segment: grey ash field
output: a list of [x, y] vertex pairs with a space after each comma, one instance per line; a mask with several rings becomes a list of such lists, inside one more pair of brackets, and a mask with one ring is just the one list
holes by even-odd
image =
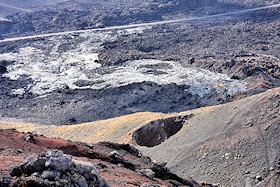
[[[264, 167], [261, 159], [257, 160], [260, 168], [248, 164], [249, 173], [244, 165], [240, 171], [227, 175], [238, 175], [239, 179], [229, 179], [221, 168], [215, 174], [215, 165], [221, 161], [213, 156], [211, 161], [201, 159], [199, 170], [193, 166], [191, 172], [184, 173], [184, 168], [180, 167], [185, 157], [192, 157], [181, 152], [174, 153], [176, 161], [170, 159], [172, 150], [167, 147], [176, 147], [172, 139], [151, 148], [139, 147], [139, 149], [153, 158], [168, 162], [167, 166], [180, 176], [192, 175], [200, 180], [208, 178], [227, 186], [277, 186], [279, 182], [279, 172], [274, 169], [275, 175], [269, 173], [270, 161], [277, 165], [279, 154], [279, 115], [279, 97], [273, 95], [273, 99], [257, 100], [255, 107], [251, 99], [257, 94], [268, 93], [278, 93], [280, 84], [280, 8], [278, 7], [242, 13], [183, 22], [109, 30], [101, 29], [112, 26], [199, 17], [255, 8], [280, 3], [276, 1], [249, 0], [244, 2], [232, 0], [200, 0], [194, 1], [174, 0], [170, 1], [158, 0], [132, 1], [128, 0], [114, 1], [105, 1], [69, 0], [47, 5], [22, 6], [15, 1], [13, 6], [28, 8], [28, 12], [21, 12], [6, 16], [7, 21], [0, 22], [0, 35], [4, 38], [13, 38], [30, 35], [96, 28], [101, 28], [96, 30], [5, 42], [0, 42], [0, 120], [27, 122], [43, 125], [70, 125], [101, 120], [143, 111], [169, 113], [180, 112], [204, 107], [236, 102], [248, 113], [244, 113], [243, 122], [237, 121], [231, 128], [241, 128], [248, 123], [247, 117], [263, 130], [270, 127], [260, 143], [272, 142], [272, 154], [259, 153], [269, 158]], [[220, 134], [208, 135], [220, 128], [210, 119], [208, 123], [213, 124], [213, 132], [208, 132], [204, 129], [197, 139], [207, 137], [215, 143], [224, 141], [217, 137], [232, 132], [226, 128]], [[265, 120], [251, 120], [261, 114], [262, 103], [264, 107], [268, 102], [273, 114], [264, 115]], [[237, 118], [228, 113], [235, 112], [225, 108], [227, 114], [221, 112], [222, 117], [215, 113], [218, 122]], [[210, 151], [204, 151], [206, 159], [208, 154], [217, 152], [225, 157], [226, 149], [216, 149], [207, 144]], [[245, 139], [237, 149], [245, 150], [246, 154], [252, 154], [247, 148], [252, 141]], [[262, 173], [265, 179], [251, 179], [258, 174], [251, 173], [250, 167]], [[180, 131], [173, 134], [175, 139], [183, 132], [183, 136], [197, 136]], [[266, 146], [256, 145], [252, 151], [269, 149]], [[239, 167], [235, 164], [223, 165], [231, 171]], [[248, 130], [248, 135], [257, 136], [255, 130]], [[234, 132], [232, 136], [235, 142], [240, 131]], [[203, 122], [207, 124], [211, 115], [206, 115]], [[189, 149], [189, 153], [195, 155], [202, 149], [193, 152]], [[234, 163], [234, 155], [227, 162]], [[162, 157], [164, 151], [168, 149], [169, 153]], [[253, 158], [249, 156], [248, 161], [253, 162]], [[200, 146], [196, 140], [193, 145]], [[225, 147], [232, 144], [226, 142]], [[194, 165], [199, 165], [197, 162], [193, 161]], [[222, 122], [221, 126], [228, 125]], [[268, 120], [273, 115], [273, 120]], [[251, 111], [253, 116], [248, 115]], [[270, 104], [275, 108], [271, 109]]]

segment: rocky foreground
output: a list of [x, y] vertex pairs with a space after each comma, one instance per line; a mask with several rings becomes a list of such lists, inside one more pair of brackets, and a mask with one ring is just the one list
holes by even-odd
[[[69, 186], [138, 186], [187, 186], [191, 187], [208, 186], [213, 186], [204, 182], [200, 184], [191, 179], [183, 179], [172, 173], [165, 167], [165, 164], [157, 163], [153, 163], [148, 157], [142, 156], [138, 150], [126, 144], [103, 143], [95, 144], [87, 144], [43, 137], [30, 134], [21, 133], [14, 130], [1, 130], [0, 133], [1, 142], [0, 161], [1, 174], [0, 179], [0, 186]], [[60, 150], [48, 151], [51, 149], [58, 149]], [[27, 157], [23, 162], [21, 161]]]
[[56, 150], [52, 150], [54, 151], [49, 151], [40, 155], [27, 158], [21, 165], [12, 167], [10, 171], [10, 175], [14, 178], [13, 179], [5, 177], [5, 179], [1, 182], [5, 185], [10, 186], [55, 186], [59, 187], [70, 186], [97, 186], [104, 187], [109, 186], [100, 176], [96, 168], [93, 164], [86, 162], [72, 159], [71, 155], [65, 155], [62, 151]]

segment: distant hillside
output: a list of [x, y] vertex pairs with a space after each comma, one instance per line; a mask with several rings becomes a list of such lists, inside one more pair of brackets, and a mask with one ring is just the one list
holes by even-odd
[[58, 3], [63, 2], [68, 0], [23, 0], [25, 1], [19, 0], [0, 0], [0, 4], [6, 4], [12, 6], [23, 8], [32, 8], [42, 6], [53, 4], [54, 4]]
[[279, 3], [279, 0], [242, 0], [244, 1], [236, 0], [217, 0], [220, 2], [229, 3], [241, 5], [252, 5], [250, 6], [259, 5], [269, 5], [277, 3]]
[[19, 11], [19, 10], [3, 6], [0, 5], [0, 18], [3, 18], [8, 15], [13, 14], [20, 12], [24, 12], [23, 11]]
[[[34, 30], [24, 30], [26, 22], [32, 23], [36, 33], [45, 32], [54, 32], [66, 30], [73, 30], [98, 27], [104, 27], [109, 26], [158, 21], [162, 20], [179, 19], [183, 17], [203, 16], [206, 15], [234, 11], [268, 4], [267, 1], [246, 1], [241, 3], [235, 0], [234, 1], [228, 0], [199, 0], [195, 1], [175, 0], [168, 1], [160, 0], [145, 0], [141, 1], [137, 0], [121, 0], [115, 1], [111, 0], [103, 1], [97, 0], [93, 1], [87, 0], [80, 0], [74, 1], [70, 0], [62, 4], [39, 9], [31, 13], [12, 16], [8, 18], [15, 23], [3, 32], [0, 28], [0, 34], [30, 34], [34, 32]], [[0, 3], [4, 3], [23, 8], [28, 8], [37, 7], [54, 3], [62, 2], [62, 0], [56, 1], [37, 1], [31, 0], [22, 2], [13, 0], [15, 1], [2, 0]], [[3, 29], [6, 25], [0, 25]], [[273, 3], [273, 1], [268, 2]]]
[[27, 12], [27, 9], [34, 8], [42, 7], [43, 6], [50, 5], [62, 2], [67, 0], [27, 0], [23, 1], [19, 0], [0, 0], [0, 17], [3, 17], [17, 13], [22, 13]]

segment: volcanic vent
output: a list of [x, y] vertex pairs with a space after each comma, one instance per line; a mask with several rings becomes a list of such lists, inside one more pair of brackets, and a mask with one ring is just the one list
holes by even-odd
[[183, 116], [177, 117], [179, 116], [162, 119], [155, 120], [140, 128], [133, 133], [133, 141], [135, 141], [138, 145], [143, 146], [152, 147], [158, 145], [163, 142], [170, 137], [180, 131], [187, 119], [188, 120], [189, 119], [194, 115], [190, 114], [192, 115]]

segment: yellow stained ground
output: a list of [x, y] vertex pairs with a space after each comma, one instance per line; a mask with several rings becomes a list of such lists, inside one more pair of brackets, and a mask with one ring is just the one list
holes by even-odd
[[41, 134], [47, 137], [58, 138], [75, 141], [78, 141], [90, 143], [95, 143], [103, 141], [109, 141], [119, 143], [130, 143], [132, 139], [132, 133], [137, 129], [150, 122], [151, 121], [159, 119], [166, 118], [173, 116], [179, 116], [192, 114], [195, 116], [189, 120], [189, 123], [198, 123], [197, 120], [207, 119], [222, 116], [223, 111], [227, 111], [231, 108], [236, 107], [240, 107], [245, 104], [251, 103], [257, 103], [270, 97], [280, 95], [280, 88], [275, 88], [277, 89], [272, 89], [260, 94], [256, 95], [237, 101], [221, 105], [205, 107], [193, 110], [185, 111], [186, 112], [168, 114], [149, 112], [142, 112], [104, 120], [80, 124], [67, 126], [56, 126], [38, 125], [30, 123], [10, 122], [0, 121], [0, 129], [5, 129], [14, 128], [19, 131], [24, 132], [33, 132], [37, 134]]
[[49, 137], [67, 139], [74, 141], [79, 141], [91, 143], [94, 143], [102, 141], [113, 141], [120, 143], [129, 143], [131, 139], [132, 132], [136, 129], [149, 122], [150, 121], [171, 116], [173, 114], [168, 114], [148, 112], [142, 112], [114, 118], [99, 121], [80, 124], [76, 125], [60, 126], [52, 126], [38, 125], [30, 123], [11, 122], [0, 121], [0, 129], [14, 128], [22, 132], [32, 132], [43, 135]]

